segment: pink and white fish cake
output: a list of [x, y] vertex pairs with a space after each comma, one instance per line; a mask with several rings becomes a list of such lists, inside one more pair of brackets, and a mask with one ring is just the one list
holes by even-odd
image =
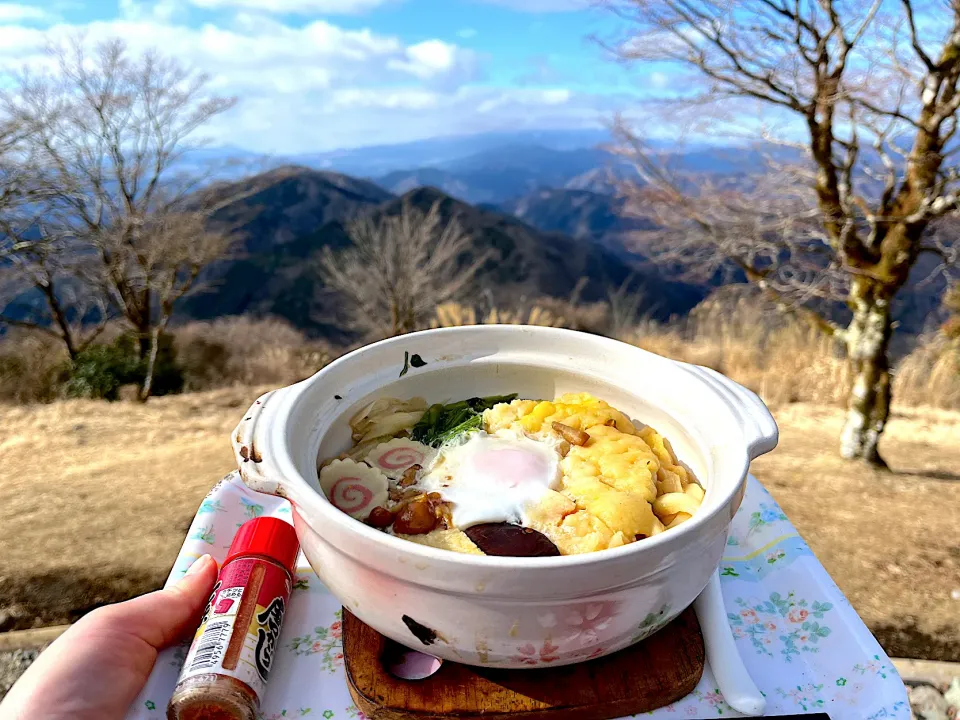
[[425, 468], [434, 455], [434, 451], [428, 446], [406, 438], [396, 438], [378, 445], [363, 459], [371, 466], [378, 469], [391, 479], [399, 479], [408, 468], [416, 464]]
[[359, 520], [366, 519], [374, 507], [386, 505], [388, 495], [388, 479], [380, 470], [349, 459], [343, 460], [338, 459], [322, 468], [319, 475], [321, 489], [332, 504], [341, 511]]

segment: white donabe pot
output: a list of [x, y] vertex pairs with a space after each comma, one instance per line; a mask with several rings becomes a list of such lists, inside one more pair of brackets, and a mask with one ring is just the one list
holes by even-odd
[[[264, 395], [245, 414], [232, 437], [242, 477], [252, 489], [285, 497], [292, 503], [294, 524], [305, 555], [323, 583], [356, 617], [397, 642], [455, 662], [505, 668], [527, 668], [570, 664], [614, 652], [655, 632], [693, 602], [717, 569], [730, 524], [743, 496], [749, 461], [775, 447], [779, 433], [770, 413], [756, 395], [711, 370], [672, 361], [608, 338], [561, 329], [520, 326], [476, 326], [418, 332], [374, 344], [346, 355], [303, 382]], [[345, 515], [328, 502], [318, 484], [318, 463], [351, 447], [349, 418], [377, 397], [423, 397], [430, 403], [515, 392], [522, 397], [550, 399], [567, 392], [589, 392], [664, 435], [707, 489], [698, 514], [675, 529], [619, 548], [574, 556], [535, 558], [473, 556], [430, 548], [387, 535]], [[427, 364], [400, 375], [407, 355], [419, 355]]]

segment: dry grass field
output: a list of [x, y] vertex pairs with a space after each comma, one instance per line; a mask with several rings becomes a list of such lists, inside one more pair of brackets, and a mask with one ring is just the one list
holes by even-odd
[[[99, 604], [152, 589], [164, 580], [202, 496], [233, 464], [227, 434], [259, 390], [248, 387], [153, 399], [146, 405], [75, 400], [43, 405], [0, 407], [4, 431], [0, 445], [0, 526], [3, 536], [0, 570], [0, 627], [8, 629], [70, 621]], [[840, 461], [834, 452], [842, 413], [834, 407], [797, 403], [775, 409], [783, 433], [780, 449], [755, 464], [754, 473], [766, 484], [891, 655], [960, 661], [960, 532], [960, 413], [937, 410], [910, 409], [894, 416], [882, 447], [896, 472], [878, 473]]]

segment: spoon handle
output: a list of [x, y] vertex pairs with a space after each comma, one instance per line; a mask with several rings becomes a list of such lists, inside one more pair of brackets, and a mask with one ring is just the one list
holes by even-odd
[[725, 701], [734, 709], [747, 715], [758, 716], [763, 714], [765, 707], [765, 699], [749, 676], [735, 643], [728, 620], [721, 592], [719, 576], [715, 573], [694, 603], [704, 640], [707, 659]]

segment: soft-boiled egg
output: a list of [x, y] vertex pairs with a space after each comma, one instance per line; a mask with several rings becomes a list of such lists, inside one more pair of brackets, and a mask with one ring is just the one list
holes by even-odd
[[488, 522], [505, 522], [525, 524], [527, 510], [537, 504], [546, 493], [557, 488], [561, 482], [560, 460], [555, 444], [531, 439], [513, 430], [501, 430], [494, 434], [479, 432], [472, 433], [462, 440], [441, 448], [418, 482], [426, 492], [437, 492], [450, 503], [454, 524], [461, 529]]

